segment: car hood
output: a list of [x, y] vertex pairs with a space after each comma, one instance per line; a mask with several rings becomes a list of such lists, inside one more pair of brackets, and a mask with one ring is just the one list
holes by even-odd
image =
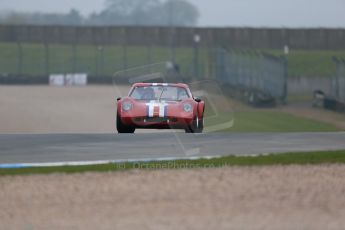
[[150, 103], [159, 104], [174, 105], [182, 103], [182, 101], [173, 101], [157, 100], [149, 100], [147, 101], [137, 100], [134, 102], [141, 104], [148, 104]]
[[129, 100], [127, 101], [131, 101], [134, 105], [131, 111], [127, 113], [128, 116], [143, 117], [168, 117], [166, 116], [181, 117], [192, 116], [192, 113], [186, 112], [183, 110], [183, 106], [181, 106], [185, 103], [189, 103], [193, 104], [193, 100], [192, 99], [188, 99], [181, 101], [175, 101], [153, 100], [149, 101], [135, 100], [132, 98], [127, 98], [123, 101]]

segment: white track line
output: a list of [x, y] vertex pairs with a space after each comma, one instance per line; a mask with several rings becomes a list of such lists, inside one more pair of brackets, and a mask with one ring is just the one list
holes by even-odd
[[0, 169], [10, 169], [21, 168], [42, 167], [50, 167], [71, 166], [85, 166], [94, 165], [111, 164], [132, 163], [138, 163], [153, 162], [166, 161], [187, 160], [213, 159], [220, 158], [224, 156], [207, 156], [199, 157], [193, 156], [195, 157], [173, 157], [161, 158], [147, 159], [143, 159], [111, 160], [89, 161], [84, 161], [62, 162], [40, 163], [24, 163], [4, 164], [0, 164]]

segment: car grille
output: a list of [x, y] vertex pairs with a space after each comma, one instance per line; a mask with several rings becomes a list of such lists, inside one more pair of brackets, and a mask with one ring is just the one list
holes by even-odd
[[145, 117], [145, 122], [156, 122], [154, 123], [158, 122], [156, 123], [164, 122], [168, 122], [168, 118], [154, 117], [147, 117], [146, 119]]

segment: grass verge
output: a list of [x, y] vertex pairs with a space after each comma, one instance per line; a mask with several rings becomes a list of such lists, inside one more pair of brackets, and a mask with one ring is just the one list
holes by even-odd
[[278, 154], [264, 155], [252, 157], [250, 156], [228, 156], [220, 158], [212, 159], [188, 160], [165, 161], [142, 163], [132, 163], [110, 164], [101, 165], [81, 166], [48, 167], [44, 167], [13, 169], [0, 169], [0, 176], [9, 175], [17, 175], [63, 173], [74, 173], [97, 172], [109, 172], [129, 170], [137, 169], [142, 170], [181, 169], [204, 168], [213, 168], [229, 166], [260, 166], [283, 165], [289, 165], [296, 164], [301, 165], [324, 164], [345, 164], [345, 150], [340, 151], [307, 152]]
[[205, 129], [207, 130], [209, 126], [221, 124], [233, 119], [233, 126], [224, 130], [219, 130], [222, 132], [324, 132], [341, 131], [334, 126], [330, 124], [296, 116], [284, 112], [276, 111], [251, 110], [249, 111], [237, 111], [232, 114], [222, 114], [216, 117], [205, 118]]

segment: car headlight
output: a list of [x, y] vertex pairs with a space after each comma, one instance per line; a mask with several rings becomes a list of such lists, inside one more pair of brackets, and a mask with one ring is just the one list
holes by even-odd
[[188, 103], [187, 103], [183, 105], [183, 108], [185, 112], [191, 112], [192, 110], [192, 105]]
[[122, 107], [123, 110], [125, 111], [129, 111], [133, 108], [133, 104], [130, 102], [123, 102]]

